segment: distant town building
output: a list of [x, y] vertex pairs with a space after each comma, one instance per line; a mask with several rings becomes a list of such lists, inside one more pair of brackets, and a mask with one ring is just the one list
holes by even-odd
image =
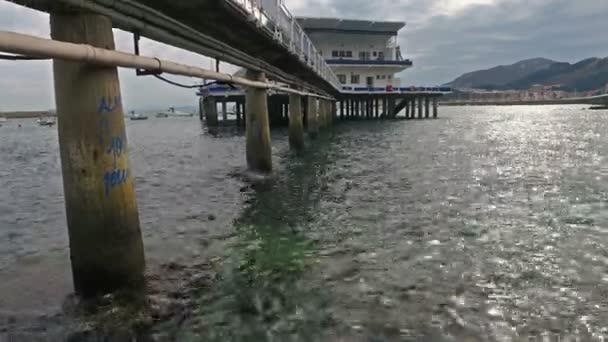
[[395, 77], [396, 74], [412, 66], [412, 61], [403, 58], [401, 50], [397, 42], [398, 31], [402, 29], [406, 24], [402, 22], [355, 20], [332, 18], [321, 18], [299, 17], [297, 21], [323, 56], [334, 72], [345, 89], [354, 88], [389, 88], [401, 86], [401, 80]]

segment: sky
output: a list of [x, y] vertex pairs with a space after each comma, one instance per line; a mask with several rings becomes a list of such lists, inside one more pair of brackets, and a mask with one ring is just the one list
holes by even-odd
[[[352, 0], [284, 0], [293, 15], [405, 21], [408, 25], [400, 32], [399, 41], [404, 57], [412, 59], [415, 65], [400, 75], [403, 83], [433, 86], [448, 82], [466, 72], [512, 63], [528, 58], [543, 57], [559, 61], [573, 62], [590, 57], [608, 57], [608, 0]], [[32, 61], [24, 62], [0, 61], [0, 111], [54, 109], [54, 100], [51, 61]], [[196, 105], [197, 101], [192, 90], [177, 88], [153, 79], [137, 77], [133, 70], [119, 70], [125, 107], [135, 109], [159, 109], [173, 106]], [[11, 31], [49, 37], [49, 20], [48, 15], [17, 6], [5, 0], [0, 0], [0, 30]], [[141, 54], [210, 68], [212, 61], [205, 57], [148, 40], [142, 40]], [[128, 32], [114, 31], [118, 50], [132, 51], [132, 37]], [[222, 64], [221, 71], [231, 72], [237, 69], [233, 66]], [[186, 83], [196, 83], [193, 79], [172, 77], [172, 79]]]

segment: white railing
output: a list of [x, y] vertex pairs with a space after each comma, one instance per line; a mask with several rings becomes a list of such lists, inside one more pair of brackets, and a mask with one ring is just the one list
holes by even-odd
[[257, 25], [266, 29], [271, 30], [275, 39], [287, 48], [293, 54], [297, 56], [315, 72], [328, 82], [334, 86], [337, 90], [341, 89], [341, 85], [337, 77], [321, 55], [317, 51], [314, 45], [299, 24], [295, 18], [288, 10], [284, 4], [283, 0], [223, 0], [236, 3], [244, 9], [249, 15], [251, 20], [255, 21]]

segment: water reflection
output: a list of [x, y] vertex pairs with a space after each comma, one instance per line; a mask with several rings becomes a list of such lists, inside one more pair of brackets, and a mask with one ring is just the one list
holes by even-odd
[[249, 204], [235, 224], [239, 241], [232, 247], [231, 256], [225, 266], [221, 281], [200, 300], [204, 315], [200, 318], [199, 335], [210, 341], [314, 341], [319, 339], [323, 329], [329, 322], [327, 311], [327, 293], [319, 286], [310, 281], [310, 272], [316, 259], [317, 247], [307, 236], [307, 225], [313, 220], [322, 195], [324, 174], [332, 157], [331, 135], [322, 135], [319, 140], [312, 142], [309, 151], [296, 156], [291, 153], [286, 157], [286, 171], [248, 184], [252, 190]]

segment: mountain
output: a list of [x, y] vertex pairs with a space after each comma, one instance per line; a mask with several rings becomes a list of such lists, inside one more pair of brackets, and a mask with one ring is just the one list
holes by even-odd
[[600, 89], [608, 85], [608, 58], [589, 58], [574, 64], [566, 63], [555, 63], [548, 68], [531, 74], [516, 81], [510, 82], [503, 87], [505, 89], [528, 89], [535, 84], [550, 85], [559, 85], [561, 90], [570, 91], [591, 91]]
[[535, 85], [556, 86], [565, 91], [592, 91], [603, 89], [608, 83], [608, 58], [589, 58], [573, 64], [554, 61], [542, 58], [536, 58], [522, 61], [508, 66], [501, 66], [490, 69], [468, 73], [447, 84], [456, 89], [468, 89], [472, 88], [490, 90], [526, 90]]
[[500, 66], [489, 69], [472, 72], [463, 75], [446, 85], [458, 89], [469, 88], [473, 88], [482, 89], [488, 87], [499, 87], [522, 79], [530, 75], [547, 69], [557, 62], [543, 58], [535, 58], [533, 59], [524, 60], [508, 66]]

